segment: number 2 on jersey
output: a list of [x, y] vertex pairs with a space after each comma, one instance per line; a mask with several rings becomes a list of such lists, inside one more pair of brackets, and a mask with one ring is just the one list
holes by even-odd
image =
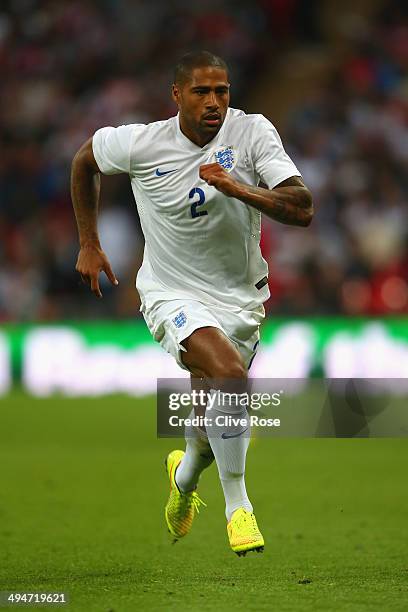
[[189, 193], [189, 200], [197, 196], [199, 197], [198, 201], [193, 202], [191, 205], [191, 214], [192, 218], [196, 218], [202, 216], [208, 215], [208, 211], [197, 211], [197, 208], [205, 203], [205, 195], [204, 191], [200, 188], [193, 188]]

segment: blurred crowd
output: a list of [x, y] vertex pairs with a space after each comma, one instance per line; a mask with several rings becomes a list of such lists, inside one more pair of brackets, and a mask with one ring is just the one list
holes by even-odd
[[[101, 283], [105, 300], [96, 300], [80, 282], [75, 270], [78, 243], [69, 191], [70, 162], [78, 147], [101, 126], [154, 121], [176, 113], [169, 95], [173, 65], [186, 50], [203, 47], [221, 55], [230, 64], [234, 106], [258, 113], [246, 104], [248, 88], [253, 90], [262, 71], [271, 69], [273, 52], [299, 44], [330, 45], [316, 18], [318, 4], [297, 0], [258, 0], [252, 3], [223, 0], [193, 3], [182, 0], [146, 2], [131, 0], [12, 0], [2, 2], [0, 10], [0, 150], [0, 321], [23, 321], [137, 316], [139, 304], [133, 282], [143, 254], [143, 240], [127, 176], [103, 178], [99, 229], [103, 246], [120, 281], [120, 288], [111, 288], [106, 280]], [[347, 50], [301, 104], [289, 112], [281, 132], [284, 143], [314, 195], [316, 215], [309, 229], [285, 227], [266, 219], [263, 224], [262, 248], [270, 266], [271, 299], [266, 306], [270, 313], [279, 315], [324, 314], [377, 315], [408, 312], [407, 162], [408, 158], [408, 33], [406, 15], [388, 9], [350, 38]]]
[[316, 212], [313, 222], [306, 232], [295, 229], [282, 231], [270, 223], [264, 237], [269, 255], [273, 295], [269, 308], [276, 313], [307, 314], [382, 315], [408, 313], [408, 20], [398, 3], [391, 3], [374, 24], [360, 21], [348, 40], [347, 51], [315, 87], [312, 94], [287, 117], [285, 134], [289, 149], [314, 197]]

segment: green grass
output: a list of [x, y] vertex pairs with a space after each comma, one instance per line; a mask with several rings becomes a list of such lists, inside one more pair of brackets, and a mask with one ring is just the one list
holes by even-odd
[[407, 494], [408, 440], [257, 439], [248, 453], [247, 485], [266, 541], [265, 553], [239, 558], [228, 549], [222, 496], [214, 465], [203, 475], [199, 492], [209, 507], [202, 510], [189, 537], [172, 546], [164, 525], [163, 511], [168, 489], [163, 461], [168, 451], [181, 444], [172, 440], [157, 440], [155, 433], [155, 401], [119, 397], [80, 400], [56, 398], [36, 401], [19, 393], [0, 400], [0, 590], [67, 592], [70, 597], [69, 611], [128, 612], [135, 610], [192, 611], [257, 610], [296, 611], [391, 611], [408, 609]]

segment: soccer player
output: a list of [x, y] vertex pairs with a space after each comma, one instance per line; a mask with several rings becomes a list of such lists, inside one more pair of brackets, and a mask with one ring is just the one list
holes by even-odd
[[[253, 550], [262, 551], [264, 545], [245, 486], [245, 462], [249, 439], [249, 423], [245, 401], [248, 371], [259, 342], [259, 327], [265, 315], [263, 303], [269, 297], [267, 265], [259, 250], [261, 213], [279, 222], [308, 227], [313, 215], [312, 198], [298, 170], [284, 150], [276, 129], [265, 117], [229, 107], [228, 68], [222, 59], [206, 51], [186, 54], [176, 66], [172, 94], [179, 111], [177, 115], [165, 121], [100, 128], [78, 151], [72, 163], [71, 192], [80, 237], [80, 248], [76, 269], [100, 298], [99, 275], [103, 270], [113, 285], [119, 284], [99, 243], [97, 224], [100, 174], [129, 173], [145, 240], [144, 260], [135, 282], [141, 298], [141, 311], [153, 336], [191, 375], [192, 388], [203, 388], [216, 395], [212, 410], [202, 407], [210, 425], [205, 428], [186, 427], [186, 451], [174, 450], [165, 460], [171, 489], [164, 516], [169, 530], [176, 540], [188, 534], [201, 502], [196, 490], [200, 474], [215, 458], [226, 504], [227, 532], [232, 550], [240, 555]], [[231, 416], [240, 418], [238, 426], [226, 424]]]

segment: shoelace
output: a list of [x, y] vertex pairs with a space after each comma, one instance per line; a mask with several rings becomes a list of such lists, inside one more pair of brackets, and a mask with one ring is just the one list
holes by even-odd
[[202, 500], [201, 499], [195, 491], [191, 493], [186, 495], [188, 507], [194, 506], [195, 510], [199, 513], [199, 508], [202, 504], [205, 508], [208, 505]]

